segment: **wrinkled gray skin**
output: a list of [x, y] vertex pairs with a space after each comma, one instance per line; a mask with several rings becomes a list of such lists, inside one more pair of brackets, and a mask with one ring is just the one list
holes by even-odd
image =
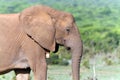
[[[79, 31], [75, 23], [75, 21], [72, 15], [68, 13], [56, 10], [46, 6], [42, 6], [36, 5], [38, 6], [34, 6], [30, 8], [26, 9], [22, 12], [22, 14], [29, 15], [31, 14], [26, 14], [27, 13], [31, 12], [32, 11], [34, 15], [34, 12], [39, 12], [39, 11], [47, 13], [52, 19], [52, 20], [54, 27], [54, 28], [50, 30], [53, 30], [55, 28], [55, 34], [52, 34], [56, 36], [55, 37], [56, 44], [65, 46], [65, 47], [71, 51], [72, 57], [72, 72], [73, 80], [79, 80], [80, 76], [80, 62], [82, 54], [82, 49], [83, 49]], [[44, 62], [45, 60], [45, 55], [44, 55], [48, 50], [50, 51], [54, 51], [54, 49], [52, 48], [46, 48], [46, 45], [42, 44], [43, 46], [41, 47], [40, 45], [39, 49], [40, 47], [40, 62], [36, 62], [34, 63], [39, 65], [37, 65], [38, 66], [34, 71], [34, 66], [33, 64], [31, 68], [31, 65], [27, 62], [26, 66], [27, 68], [28, 69], [24, 68], [19, 69], [19, 67], [16, 69], [13, 68], [15, 71], [17, 75], [16, 79], [19, 80], [27, 80], [29, 79], [29, 75], [30, 71], [28, 64], [29, 64], [31, 69], [33, 70], [34, 74], [35, 80], [46, 80], [46, 68], [43, 67], [46, 67], [46, 63]], [[34, 47], [37, 46], [36, 48], [39, 48], [37, 47], [39, 46], [36, 45], [40, 43], [38, 42], [37, 41], [35, 36], [35, 38], [30, 34], [26, 32], [28, 37], [35, 42], [33, 44]], [[31, 53], [33, 52], [28, 51], [26, 52], [22, 52], [22, 54]], [[26, 43], [27, 47], [28, 47], [31, 45], [27, 45], [27, 43], [29, 44], [27, 41]], [[30, 56], [30, 59], [34, 59], [31, 56]], [[35, 54], [31, 55], [34, 56], [35, 56]], [[51, 39], [53, 42], [55, 41]], [[29, 55], [29, 54], [27, 55], [25, 56], [29, 56]], [[44, 24], [47, 22], [45, 21], [44, 21], [45, 23]], [[29, 49], [30, 48], [26, 49], [29, 50]], [[33, 61], [30, 62], [33, 63]], [[39, 66], [41, 65], [42, 63], [42, 66]], [[42, 19], [41, 17], [40, 19]], [[26, 20], [28, 20], [27, 18]], [[37, 44], [35, 43], [37, 42]], [[21, 55], [23, 56], [25, 55]], [[35, 59], [33, 60], [35, 61]], [[38, 59], [37, 61], [39, 61]], [[45, 36], [46, 38], [46, 35]], [[43, 48], [45, 49], [42, 49]]]

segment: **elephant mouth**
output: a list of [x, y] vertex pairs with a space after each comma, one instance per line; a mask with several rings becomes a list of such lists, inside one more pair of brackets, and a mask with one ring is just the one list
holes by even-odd
[[61, 38], [57, 38], [57, 42], [60, 46], [64, 46], [66, 49], [66, 50], [70, 51], [71, 49], [71, 47], [67, 46], [67, 41], [65, 39]]
[[71, 49], [71, 47], [66, 47], [66, 48], [69, 52]]
[[65, 40], [63, 40], [63, 44], [66, 49], [66, 50], [71, 51], [71, 47], [67, 45], [67, 41]]

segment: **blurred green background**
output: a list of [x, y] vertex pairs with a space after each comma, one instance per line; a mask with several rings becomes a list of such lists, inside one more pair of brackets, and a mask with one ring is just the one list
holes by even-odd
[[[120, 68], [119, 70], [120, 64], [120, 25], [120, 0], [0, 0], [0, 13], [15, 13], [20, 12], [24, 9], [28, 7], [33, 5], [40, 4], [47, 5], [56, 9], [68, 12], [74, 15], [77, 25], [80, 31], [81, 35], [84, 45], [84, 50], [81, 67], [81, 80], [89, 80], [95, 76], [96, 76], [98, 80], [119, 80], [120, 78]], [[51, 58], [47, 60], [48, 64], [49, 64], [48, 69], [48, 80], [72, 80], [71, 75], [70, 61], [71, 57], [68, 51], [64, 50], [66, 49], [62, 47], [60, 47], [59, 52], [55, 53], [51, 53]], [[15, 77], [13, 72], [12, 72], [5, 75], [0, 75], [0, 80], [14, 80]]]

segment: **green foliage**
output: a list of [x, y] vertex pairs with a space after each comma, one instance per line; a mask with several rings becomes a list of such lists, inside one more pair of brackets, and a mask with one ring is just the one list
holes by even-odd
[[68, 60], [72, 57], [67, 53], [69, 52], [64, 49], [66, 48], [60, 47], [59, 51], [57, 52], [59, 53], [52, 53], [50, 54], [50, 58], [47, 59], [47, 63], [50, 64], [54, 64], [65, 65], [65, 66], [69, 65]]
[[82, 66], [83, 66], [88, 69], [90, 69], [90, 65], [88, 60], [84, 60], [84, 62], [82, 62]]
[[104, 58], [105, 63], [108, 65], [113, 65], [113, 61], [112, 60], [108, 58]]
[[50, 58], [47, 59], [47, 63], [50, 64], [59, 64], [59, 58], [57, 54], [51, 54]]
[[69, 65], [68, 60], [64, 59], [59, 61], [59, 65], [68, 66]]

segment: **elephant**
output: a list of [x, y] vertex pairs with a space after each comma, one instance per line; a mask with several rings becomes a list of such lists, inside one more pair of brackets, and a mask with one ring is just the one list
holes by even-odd
[[50, 54], [51, 50], [52, 52], [57, 51], [57, 46], [63, 46], [68, 50], [71, 52], [72, 58], [72, 72], [73, 80], [79, 80], [80, 73], [80, 63], [83, 51], [83, 46], [79, 31], [76, 25], [75, 20], [72, 14], [58, 10], [52, 8], [47, 6], [41, 5], [37, 5], [30, 7], [23, 10], [22, 12], [13, 14], [0, 14], [0, 74], [2, 74], [12, 70], [14, 70], [17, 76], [16, 77], [17, 80], [28, 80], [29, 78], [30, 70], [33, 70], [34, 80], [46, 80], [47, 75], [47, 71], [46, 54]]

